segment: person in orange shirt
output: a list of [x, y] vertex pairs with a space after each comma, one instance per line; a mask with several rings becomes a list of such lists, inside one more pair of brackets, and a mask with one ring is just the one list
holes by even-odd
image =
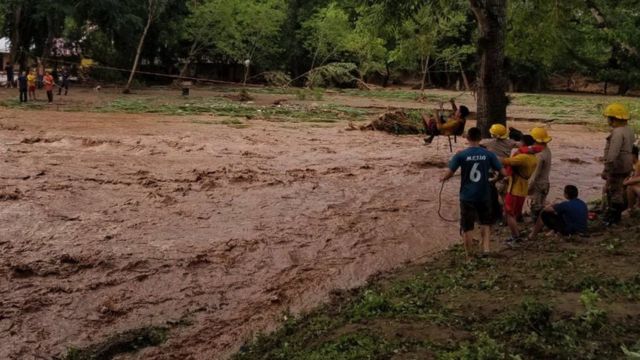
[[49, 71], [47, 71], [43, 79], [44, 86], [47, 96], [49, 104], [53, 102], [53, 88], [55, 84], [53, 77]]

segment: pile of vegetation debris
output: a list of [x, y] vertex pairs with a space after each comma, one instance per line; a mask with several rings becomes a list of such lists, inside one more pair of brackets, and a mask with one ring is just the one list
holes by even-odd
[[423, 133], [423, 126], [421, 125], [419, 120], [403, 111], [399, 110], [397, 111], [387, 112], [381, 115], [369, 124], [358, 127], [361, 130], [367, 130], [382, 131], [398, 135], [417, 134]]
[[550, 236], [527, 242], [517, 249], [502, 249], [488, 257], [466, 262], [462, 248], [457, 246], [443, 253], [431, 262], [402, 269], [394, 273], [377, 277], [360, 289], [336, 293], [330, 303], [297, 319], [290, 317], [280, 330], [270, 335], [259, 337], [235, 355], [234, 360], [275, 359], [570, 359], [637, 359], [640, 354], [640, 277], [637, 265], [640, 261], [640, 225], [636, 216], [615, 229], [592, 234], [589, 238], [561, 238]]

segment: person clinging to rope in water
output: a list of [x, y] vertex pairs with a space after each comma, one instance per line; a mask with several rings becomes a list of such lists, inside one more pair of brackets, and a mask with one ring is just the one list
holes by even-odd
[[453, 115], [446, 119], [445, 118], [442, 103], [440, 109], [436, 118], [422, 114], [422, 119], [426, 133], [430, 136], [424, 139], [426, 145], [431, 144], [435, 136], [444, 135], [461, 135], [456, 133], [464, 128], [467, 116], [470, 114], [469, 109], [463, 105], [459, 107], [455, 104], [455, 99], [451, 99], [450, 102], [452, 106]]
[[481, 226], [482, 238], [481, 246], [483, 255], [490, 253], [490, 246], [491, 226], [494, 220], [491, 209], [490, 175], [492, 171], [499, 172], [502, 176], [506, 176], [504, 169], [498, 158], [495, 154], [480, 146], [482, 135], [480, 129], [474, 127], [467, 131], [467, 139], [469, 147], [453, 156], [448, 165], [449, 169], [441, 179], [443, 183], [452, 178], [459, 167], [461, 171], [460, 204], [461, 227], [467, 259], [469, 259], [473, 251], [473, 237], [472, 232], [475, 227], [475, 223], [479, 222]]

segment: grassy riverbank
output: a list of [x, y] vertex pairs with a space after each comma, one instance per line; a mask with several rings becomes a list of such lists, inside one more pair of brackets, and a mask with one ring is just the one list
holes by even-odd
[[350, 292], [337, 294], [330, 303], [314, 312], [289, 321], [277, 332], [257, 339], [244, 347], [233, 359], [240, 360], [267, 359], [584, 359], [625, 359], [629, 352], [640, 350], [640, 226], [637, 218], [611, 231], [596, 233], [589, 238], [562, 239], [551, 237], [528, 243], [517, 249], [502, 249], [493, 256], [466, 263], [460, 246], [447, 251], [433, 261], [373, 279], [367, 286]]

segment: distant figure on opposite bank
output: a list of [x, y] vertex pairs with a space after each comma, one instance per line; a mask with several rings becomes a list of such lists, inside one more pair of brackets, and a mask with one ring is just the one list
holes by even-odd
[[36, 76], [34, 71], [33, 70], [29, 71], [29, 72], [27, 76], [28, 90], [29, 99], [33, 101], [37, 100], [36, 96], [37, 76]]
[[61, 75], [61, 84], [59, 87], [58, 95], [62, 94], [63, 87], [65, 91], [64, 94], [66, 97], [68, 94], [70, 78], [70, 73], [68, 68], [67, 67], [63, 67], [63, 68], [60, 75]]
[[20, 102], [22, 103], [28, 101], [28, 85], [27, 76], [25, 72], [26, 71], [21, 71], [18, 78], [18, 85]]
[[53, 102], [53, 90], [55, 83], [54, 79], [50, 72], [48, 71], [47, 71], [44, 76], [43, 81], [44, 86], [47, 96], [48, 100], [48, 104]]
[[6, 74], [7, 81], [6, 86], [7, 88], [11, 88], [15, 86], [15, 82], [14, 75], [15, 77], [14, 69], [13, 65], [9, 62], [7, 62], [5, 68], [4, 67]]

